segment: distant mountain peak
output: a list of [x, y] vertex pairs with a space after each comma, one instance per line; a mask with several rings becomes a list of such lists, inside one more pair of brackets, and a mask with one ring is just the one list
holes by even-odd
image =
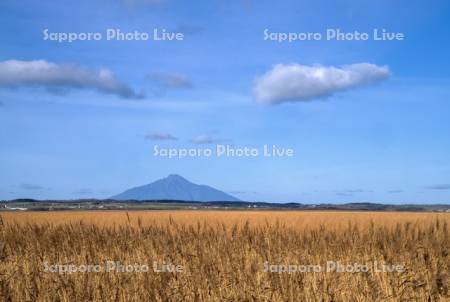
[[112, 199], [121, 200], [174, 200], [197, 201], [241, 201], [232, 195], [231, 195], [206, 185], [202, 185], [194, 184], [178, 174], [171, 174], [166, 177], [149, 184], [129, 189], [120, 194], [111, 197]]
[[181, 176], [177, 174], [170, 174], [164, 179], [171, 180], [187, 181], [188, 181], [188, 180]]

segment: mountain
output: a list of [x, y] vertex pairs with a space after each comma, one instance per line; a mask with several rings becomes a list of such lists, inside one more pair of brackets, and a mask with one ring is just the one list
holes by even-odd
[[161, 179], [149, 184], [129, 189], [120, 194], [116, 195], [110, 198], [117, 200], [173, 200], [196, 201], [240, 201], [240, 200], [226, 193], [206, 185], [198, 185], [193, 183], [178, 175], [172, 174], [165, 178]]

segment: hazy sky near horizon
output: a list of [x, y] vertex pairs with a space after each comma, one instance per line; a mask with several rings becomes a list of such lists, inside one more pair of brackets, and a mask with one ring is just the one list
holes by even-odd
[[[163, 0], [19, 1], [0, 1], [0, 199], [28, 198], [105, 198], [176, 172], [194, 183], [207, 184], [244, 200], [315, 203], [322, 202], [450, 203], [450, 60], [450, 3], [446, 1], [367, 1], [345, 0], [331, 1], [188, 1]], [[163, 158], [154, 155], [154, 148], [215, 148], [216, 144], [262, 149], [266, 145], [294, 149], [294, 157], [214, 157]], [[106, 29], [153, 33], [154, 29], [185, 33], [182, 41], [106, 41]], [[102, 40], [63, 42], [44, 40], [44, 29], [51, 33], [102, 33]], [[266, 29], [272, 33], [322, 33], [322, 40], [283, 42], [264, 39]], [[369, 32], [368, 41], [326, 41], [326, 29], [339, 29], [343, 32]], [[373, 41], [373, 29], [405, 34], [404, 41]]]

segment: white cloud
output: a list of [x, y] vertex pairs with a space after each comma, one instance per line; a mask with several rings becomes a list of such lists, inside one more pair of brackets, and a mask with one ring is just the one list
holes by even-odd
[[433, 190], [450, 190], [450, 184], [437, 184], [435, 185], [429, 186], [426, 188]]
[[196, 144], [210, 144], [217, 143], [230, 142], [230, 139], [223, 139], [215, 137], [209, 134], [201, 134], [191, 139], [190, 142]]
[[0, 61], [0, 86], [7, 87], [42, 87], [46, 88], [50, 91], [55, 91], [67, 89], [91, 89], [96, 90], [102, 93], [113, 94], [123, 98], [135, 99], [142, 98], [142, 94], [136, 92], [126, 84], [116, 79], [113, 73], [107, 69], [93, 70], [82, 68], [76, 65], [68, 64], [58, 64], [42, 60], [25, 61], [15, 60], [9, 60], [5, 61]]
[[147, 134], [145, 137], [146, 139], [153, 140], [161, 141], [168, 140], [176, 140], [178, 139], [174, 136], [168, 133], [152, 132], [154, 133]]
[[193, 86], [192, 81], [187, 77], [183, 75], [174, 73], [152, 73], [148, 75], [147, 74], [147, 79], [151, 80], [156, 82], [164, 88], [167, 89], [181, 89], [192, 88]]
[[39, 185], [31, 184], [27, 183], [23, 183], [18, 187], [24, 190], [35, 191], [41, 190], [45, 190], [48, 189], [44, 187]]
[[388, 78], [390, 74], [388, 66], [379, 66], [368, 63], [359, 63], [357, 64], [345, 65], [341, 67], [325, 66], [318, 65], [310, 66], [295, 64], [277, 64], [269, 71], [256, 79], [253, 89], [255, 99], [260, 103], [275, 104], [286, 102], [309, 101], [315, 99], [331, 96], [335, 93], [353, 88], [378, 82]]

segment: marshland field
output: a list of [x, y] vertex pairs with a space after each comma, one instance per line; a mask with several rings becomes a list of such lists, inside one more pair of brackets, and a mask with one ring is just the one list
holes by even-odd
[[450, 301], [450, 213], [390, 212], [289, 211], [100, 211], [0, 212], [0, 301]]

